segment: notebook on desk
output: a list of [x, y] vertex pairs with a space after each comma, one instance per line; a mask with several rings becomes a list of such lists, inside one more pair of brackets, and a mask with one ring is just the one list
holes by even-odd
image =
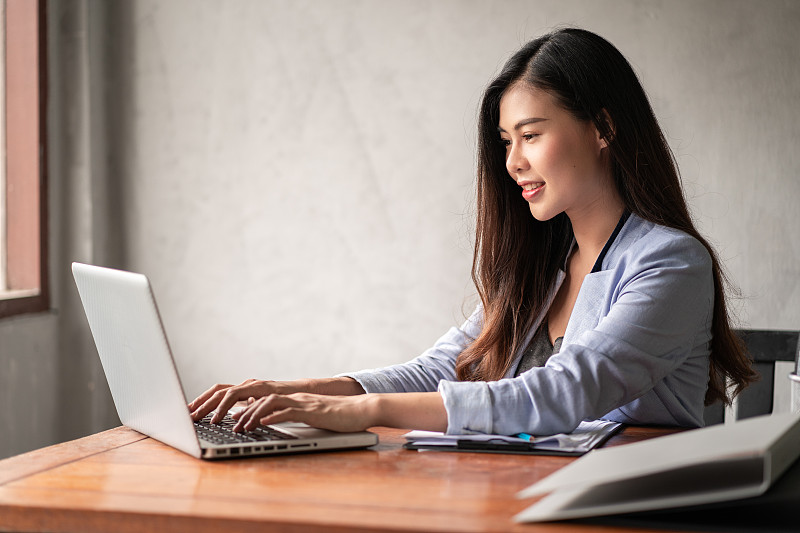
[[566, 434], [542, 435], [533, 436], [526, 434], [518, 434], [514, 436], [485, 434], [455, 435], [426, 431], [413, 431], [404, 435], [405, 441], [404, 449], [423, 451], [442, 451], [544, 455], [580, 456], [602, 445], [623, 427], [621, 423], [602, 420], [582, 421], [573, 432]]
[[229, 417], [220, 424], [211, 424], [208, 419], [196, 423], [192, 421], [179, 377], [149, 281], [144, 275], [77, 263], [72, 263], [73, 274], [120, 420], [127, 426], [197, 458], [212, 459], [367, 447], [378, 443], [378, 436], [371, 432], [340, 433], [314, 428], [298, 423], [286, 423], [260, 427], [255, 431], [242, 434], [231, 431], [232, 421]]

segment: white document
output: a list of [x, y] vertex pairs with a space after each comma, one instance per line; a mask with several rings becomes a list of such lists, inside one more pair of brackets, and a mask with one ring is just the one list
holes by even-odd
[[[587, 452], [603, 442], [615, 432], [621, 425], [615, 422], [600, 420], [581, 422], [577, 428], [571, 433], [542, 436], [535, 436], [532, 440], [515, 436], [488, 434], [451, 435], [438, 432], [420, 431], [413, 431], [404, 435], [407, 441], [417, 447], [432, 449], [440, 448], [444, 450], [458, 448], [462, 449], [479, 450], [482, 444], [488, 445], [492, 444], [497, 445], [491, 450], [502, 451], [504, 445], [512, 445], [517, 452], [526, 449], [533, 451], [544, 451], [575, 454], [582, 454]], [[469, 448], [462, 447], [466, 443], [472, 444]]]
[[800, 414], [783, 414], [748, 419], [734, 424], [713, 426], [657, 438], [638, 443], [593, 451], [519, 493], [517, 497], [524, 498], [546, 493], [550, 494], [515, 517], [520, 522], [557, 520], [678, 507], [725, 501], [760, 495], [800, 456]]

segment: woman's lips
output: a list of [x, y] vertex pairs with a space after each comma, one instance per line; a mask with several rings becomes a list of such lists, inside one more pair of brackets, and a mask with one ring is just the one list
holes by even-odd
[[543, 190], [545, 184], [541, 182], [536, 183], [532, 183], [523, 185], [522, 195], [525, 200], [530, 201]]

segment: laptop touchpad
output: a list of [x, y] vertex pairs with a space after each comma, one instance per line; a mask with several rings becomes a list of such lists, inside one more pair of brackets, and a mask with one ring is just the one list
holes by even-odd
[[321, 436], [325, 436], [335, 434], [335, 432], [311, 427], [306, 424], [302, 423], [288, 422], [290, 423], [285, 423], [273, 424], [273, 426], [281, 430], [294, 435], [300, 438], [317, 438]]

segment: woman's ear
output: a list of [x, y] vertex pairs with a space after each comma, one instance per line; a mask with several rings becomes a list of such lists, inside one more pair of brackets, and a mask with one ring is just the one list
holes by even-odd
[[613, 140], [615, 136], [615, 129], [613, 121], [607, 110], [603, 108], [596, 118], [596, 123], [598, 126], [598, 140], [601, 148], [607, 148], [608, 146]]

